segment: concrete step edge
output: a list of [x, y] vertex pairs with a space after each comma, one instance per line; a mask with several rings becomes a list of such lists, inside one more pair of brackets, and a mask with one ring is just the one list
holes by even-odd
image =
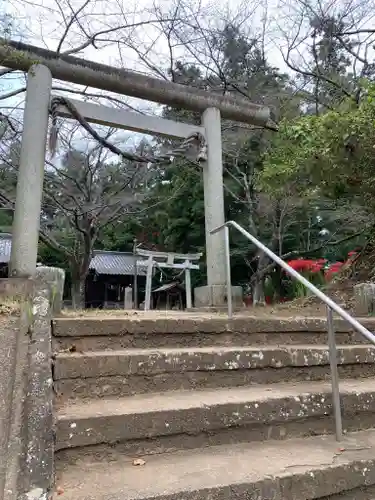
[[116, 462], [106, 462], [67, 464], [57, 462], [57, 485], [64, 493], [64, 500], [194, 500], [206, 498], [234, 500], [240, 498], [271, 498], [276, 500], [317, 499], [375, 484], [375, 430], [350, 433], [340, 445], [330, 436], [319, 436], [295, 439], [279, 442], [255, 443], [214, 447], [146, 457], [143, 465], [135, 467], [130, 456]]
[[[196, 391], [175, 391], [159, 394], [151, 394], [110, 399], [91, 400], [84, 402], [67, 402], [57, 412], [56, 430], [57, 440], [57, 449], [151, 438], [184, 434], [196, 435], [203, 432], [216, 432], [221, 429], [259, 425], [273, 425], [312, 418], [324, 418], [332, 414], [331, 391], [330, 384], [325, 382], [304, 383], [274, 384], [270, 387], [259, 386]], [[344, 413], [355, 414], [375, 412], [375, 394], [373, 381], [343, 380], [341, 385]]]
[[[267, 333], [300, 332], [327, 332], [326, 318], [320, 317], [279, 317], [271, 315], [264, 317], [245, 315], [240, 315], [230, 320], [224, 315], [220, 316], [190, 315], [180, 314], [173, 317], [163, 316], [146, 317], [142, 314], [126, 316], [106, 316], [103, 312], [103, 315], [75, 317], [61, 317], [53, 319], [53, 336], [74, 337], [116, 335], [130, 334], [134, 335], [177, 334], [212, 333]], [[349, 332], [353, 331], [352, 327], [345, 321], [337, 318], [334, 322], [336, 332]], [[375, 320], [371, 318], [360, 318], [361, 323], [370, 330], [375, 330]]]
[[[89, 378], [121, 375], [125, 376], [136, 375], [153, 375], [164, 373], [228, 370], [247, 370], [265, 368], [302, 367], [324, 366], [329, 364], [329, 351], [327, 346], [318, 346], [295, 345], [289, 346], [224, 347], [167, 349], [127, 349], [111, 351], [107, 350], [83, 352], [61, 352], [56, 354], [54, 365], [54, 379]], [[375, 347], [366, 345], [338, 346], [337, 355], [338, 364], [371, 364], [375, 362]]]

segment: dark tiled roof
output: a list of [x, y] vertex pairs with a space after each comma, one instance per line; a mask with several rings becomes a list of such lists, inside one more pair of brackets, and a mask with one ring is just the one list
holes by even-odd
[[[90, 269], [94, 270], [99, 274], [124, 275], [134, 275], [134, 259], [133, 254], [120, 252], [102, 251], [95, 251], [94, 256], [90, 264]], [[10, 234], [0, 234], [0, 264], [9, 263], [11, 254], [12, 239]], [[138, 258], [137, 269], [138, 275], [146, 275], [147, 271], [147, 262], [142, 261]]]
[[[95, 270], [98, 274], [119, 275], [134, 275], [134, 258], [133, 254], [121, 252], [103, 251], [95, 251], [92, 259], [90, 263], [90, 269]], [[143, 261], [138, 258], [137, 265], [137, 274], [144, 276], [147, 272], [147, 262]]]
[[11, 254], [11, 248], [12, 242], [11, 235], [7, 234], [0, 234], [0, 264], [9, 263]]

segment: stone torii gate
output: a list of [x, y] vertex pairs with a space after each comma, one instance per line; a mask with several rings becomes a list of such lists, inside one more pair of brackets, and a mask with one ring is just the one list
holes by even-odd
[[[12, 276], [31, 276], [35, 274], [45, 160], [45, 154], [51, 96], [52, 78], [58, 79], [152, 101], [171, 106], [202, 112], [202, 124], [198, 126], [129, 112], [79, 101], [69, 100], [74, 104], [81, 116], [89, 122], [167, 137], [184, 139], [197, 132], [205, 138], [207, 149], [207, 159], [203, 165], [207, 273], [207, 286], [195, 290], [195, 296], [200, 306], [224, 306], [226, 299], [226, 277], [224, 232], [211, 235], [210, 231], [224, 223], [223, 165], [222, 160], [221, 117], [276, 130], [268, 108], [250, 103], [242, 98], [226, 96], [156, 79], [135, 73], [68, 56], [57, 55], [51, 51], [20, 43], [0, 39], [0, 65], [14, 69], [28, 71], [28, 77], [22, 141], [13, 228], [13, 239], [11, 261]], [[58, 111], [61, 116], [72, 116], [62, 105]], [[234, 286], [234, 294], [241, 298], [241, 291]]]
[[199, 264], [195, 263], [202, 255], [202, 253], [188, 254], [182, 254], [178, 253], [153, 251], [137, 248], [135, 253], [147, 261], [147, 274], [144, 310], [150, 310], [151, 306], [152, 278], [154, 268], [182, 270], [185, 275], [186, 309], [192, 309], [191, 277], [190, 270], [199, 270]]

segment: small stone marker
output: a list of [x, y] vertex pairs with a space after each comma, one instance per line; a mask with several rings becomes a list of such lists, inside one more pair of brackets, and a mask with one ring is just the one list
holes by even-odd
[[128, 286], [130, 287], [126, 287], [124, 291], [124, 309], [127, 310], [133, 309], [133, 294], [132, 287]]
[[360, 316], [366, 316], [371, 315], [375, 313], [375, 283], [362, 283], [354, 286], [354, 307], [355, 315]]
[[35, 274], [35, 279], [46, 285], [51, 288], [52, 311], [52, 315], [56, 315], [60, 313], [62, 309], [63, 303], [63, 297], [65, 277], [65, 271], [61, 268], [45, 266], [37, 266]]

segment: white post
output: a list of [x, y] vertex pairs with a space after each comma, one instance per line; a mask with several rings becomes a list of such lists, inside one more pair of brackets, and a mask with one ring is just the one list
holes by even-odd
[[151, 295], [152, 285], [153, 263], [153, 259], [151, 255], [148, 259], [147, 272], [146, 282], [145, 299], [144, 306], [144, 310], [147, 311], [151, 309]]
[[124, 309], [127, 310], [133, 309], [133, 291], [131, 286], [127, 286], [124, 290]]
[[224, 232], [220, 231], [212, 235], [210, 231], [219, 226], [223, 225], [225, 221], [224, 206], [223, 175], [221, 125], [220, 111], [216, 108], [209, 108], [203, 114], [203, 118], [202, 123], [205, 128], [205, 135], [207, 143], [207, 151], [208, 159], [203, 165], [204, 195], [205, 217], [206, 248], [207, 264], [207, 281], [208, 286], [217, 285], [225, 285], [226, 281], [225, 245]]
[[226, 269], [227, 296], [228, 314], [228, 318], [231, 319], [233, 314], [232, 299], [231, 273], [230, 249], [229, 229], [228, 226], [224, 226], [225, 247]]
[[27, 89], [23, 123], [23, 130], [19, 169], [18, 174], [16, 199], [13, 226], [10, 272], [10, 276], [32, 276], [36, 270], [39, 230], [43, 184], [46, 142], [48, 128], [49, 106], [52, 83], [52, 77], [48, 68], [41, 65], [36, 65], [31, 67], [28, 73]]
[[[185, 281], [186, 301], [186, 308], [191, 310], [192, 306], [192, 300], [191, 281], [191, 276], [190, 269], [186, 267], [185, 272]], [[188, 265], [191, 263], [188, 261], [186, 261], [186, 265]]]

